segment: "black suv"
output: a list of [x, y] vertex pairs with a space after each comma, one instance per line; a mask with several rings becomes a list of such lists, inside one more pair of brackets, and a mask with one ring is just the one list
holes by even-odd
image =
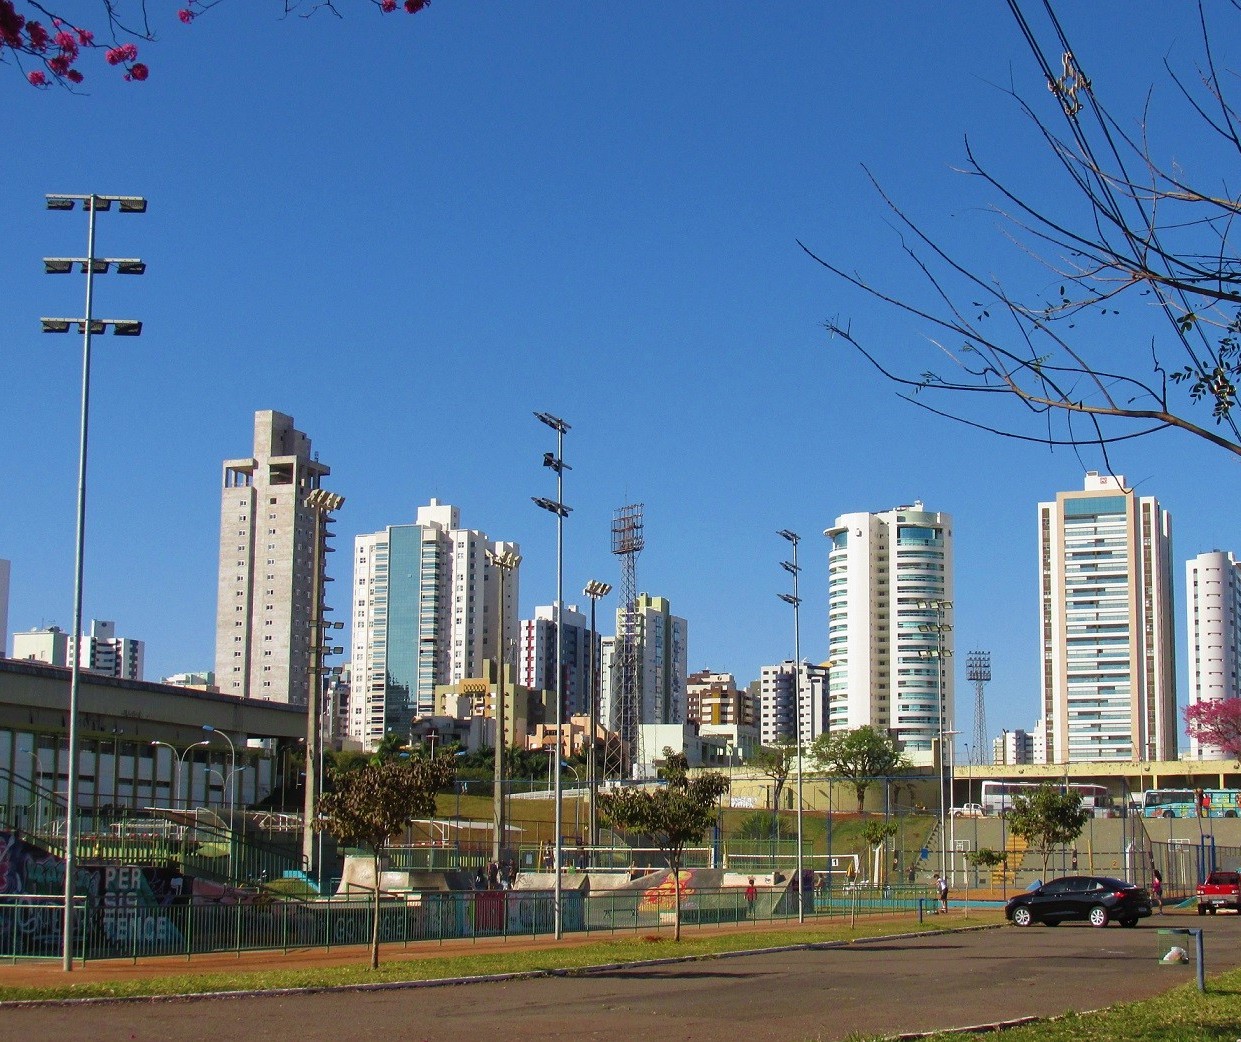
[[1017, 926], [1028, 926], [1040, 921], [1051, 927], [1068, 920], [1086, 921], [1097, 927], [1104, 927], [1113, 919], [1125, 927], [1134, 927], [1139, 919], [1153, 914], [1148, 891], [1122, 880], [1104, 876], [1069, 876], [1056, 879], [1012, 898], [1005, 907], [1005, 917]]

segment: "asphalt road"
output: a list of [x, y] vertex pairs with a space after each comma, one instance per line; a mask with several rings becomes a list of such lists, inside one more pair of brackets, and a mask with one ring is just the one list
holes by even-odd
[[762, 954], [554, 978], [399, 990], [0, 1009], [0, 1037], [7, 1039], [103, 1042], [172, 1042], [236, 1040], [278, 1036], [309, 1042], [386, 1038], [440, 1042], [544, 1042], [592, 1040], [638, 1042], [831, 1042], [853, 1033], [882, 1034], [950, 1028], [1000, 1020], [1087, 1010], [1153, 995], [1194, 979], [1194, 966], [1165, 967], [1157, 960], [1174, 942], [1193, 952], [1192, 939], [1158, 933], [1162, 926], [1205, 928], [1207, 975], [1241, 965], [1241, 917], [1224, 915], [1209, 917], [1152, 917], [1133, 929], [1079, 926], [1004, 928], [909, 939], [887, 939], [842, 948]]

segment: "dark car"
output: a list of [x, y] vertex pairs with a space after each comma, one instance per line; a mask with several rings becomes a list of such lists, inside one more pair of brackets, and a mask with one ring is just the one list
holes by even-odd
[[1124, 927], [1134, 927], [1139, 919], [1153, 914], [1149, 892], [1141, 887], [1116, 878], [1103, 876], [1067, 876], [1050, 881], [1011, 899], [1005, 907], [1005, 917], [1017, 926], [1028, 926], [1040, 921], [1051, 927], [1070, 920], [1085, 921], [1102, 928], [1115, 919]]

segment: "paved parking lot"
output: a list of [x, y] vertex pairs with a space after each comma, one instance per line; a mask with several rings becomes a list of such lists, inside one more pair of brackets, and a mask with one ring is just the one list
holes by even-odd
[[84, 1038], [97, 1042], [246, 1039], [281, 1031], [308, 1042], [378, 1037], [470, 1042], [494, 1037], [509, 1042], [597, 1039], [653, 1042], [742, 1039], [746, 1042], [797, 1042], [842, 1039], [852, 1032], [875, 1034], [954, 1027], [1026, 1016], [1048, 1016], [1149, 996], [1194, 979], [1194, 966], [1164, 967], [1157, 959], [1173, 942], [1192, 948], [1187, 939], [1159, 933], [1161, 927], [1205, 928], [1208, 974], [1241, 965], [1241, 917], [1156, 916], [1131, 929], [1080, 926], [1004, 928], [851, 945], [843, 948], [761, 954], [544, 979], [388, 991], [308, 994], [82, 1006], [0, 1009], [2, 1036], [26, 1040]]

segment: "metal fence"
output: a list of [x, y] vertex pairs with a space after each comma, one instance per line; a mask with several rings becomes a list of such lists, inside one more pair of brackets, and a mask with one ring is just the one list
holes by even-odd
[[[202, 903], [189, 899], [162, 906], [113, 905], [105, 899], [83, 901], [75, 910], [74, 946], [76, 958], [85, 961], [264, 950], [279, 951], [369, 944], [375, 912], [372, 896], [301, 901], [265, 899], [243, 904]], [[382, 943], [412, 944], [452, 940], [547, 935], [554, 932], [554, 899], [551, 891], [504, 891], [448, 892], [381, 896], [378, 932]], [[657, 887], [647, 890], [567, 891], [562, 892], [562, 930], [573, 933], [659, 932], [673, 929], [675, 897], [669, 890]], [[738, 888], [683, 891], [681, 899], [681, 928], [691, 929], [730, 923], [786, 921], [798, 917], [798, 893], [786, 887], [760, 888], [752, 901]], [[0, 896], [0, 957], [11, 960], [59, 958], [61, 954], [63, 904], [50, 897]], [[924, 887], [856, 888], [829, 893], [806, 893], [806, 916], [817, 918], [883, 914], [920, 916], [935, 903]]]

